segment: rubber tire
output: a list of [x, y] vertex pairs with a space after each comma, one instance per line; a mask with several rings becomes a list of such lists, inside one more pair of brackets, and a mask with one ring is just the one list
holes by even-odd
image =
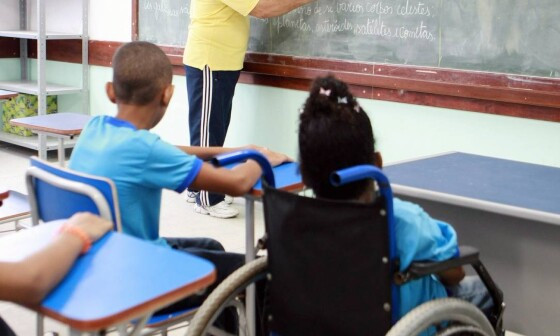
[[448, 321], [458, 322], [464, 325], [475, 327], [480, 330], [480, 335], [487, 336], [496, 336], [491, 324], [482, 312], [474, 305], [466, 301], [454, 298], [445, 298], [427, 302], [415, 308], [398, 321], [389, 331], [385, 336], [409, 336], [418, 335], [433, 325]]
[[229, 276], [216, 287], [200, 307], [189, 324], [186, 336], [198, 336], [205, 335], [207, 329], [223, 309], [237, 294], [256, 281], [265, 277], [268, 264], [267, 257], [261, 257], [246, 264], [238, 269]]

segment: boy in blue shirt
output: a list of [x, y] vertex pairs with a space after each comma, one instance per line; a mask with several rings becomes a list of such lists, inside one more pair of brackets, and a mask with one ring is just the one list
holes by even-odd
[[[159, 236], [159, 223], [162, 188], [182, 192], [188, 187], [236, 196], [242, 195], [249, 191], [261, 175], [260, 165], [251, 160], [232, 169], [218, 168], [202, 161], [221, 153], [234, 150], [221, 148], [177, 147], [165, 142], [149, 130], [158, 124], [164, 115], [173, 94], [172, 67], [165, 54], [156, 46], [147, 42], [131, 42], [120, 47], [113, 57], [113, 81], [106, 84], [107, 94], [110, 100], [117, 105], [118, 111], [116, 117], [104, 116], [94, 117], [84, 129], [73, 151], [69, 165], [71, 169], [112, 179], [117, 188], [123, 231], [136, 237], [192, 253], [212, 261], [216, 265], [217, 275], [215, 286], [244, 263], [244, 255], [234, 253], [227, 253], [219, 242], [208, 238], [163, 238]], [[287, 156], [261, 149], [273, 166], [287, 160]], [[198, 304], [202, 298], [195, 298], [181, 302], [181, 308]]]
[[[360, 181], [337, 187], [331, 185], [329, 178], [333, 171], [360, 164], [374, 164], [379, 167], [383, 166], [381, 156], [375, 152], [375, 142], [370, 121], [367, 115], [349, 91], [347, 85], [330, 76], [315, 80], [300, 116], [299, 141], [300, 168], [304, 184], [313, 189], [316, 196], [320, 198], [369, 202], [373, 201], [373, 181]], [[397, 256], [400, 260], [401, 271], [408, 268], [412, 261], [428, 260], [433, 261], [442, 261], [458, 256], [457, 236], [453, 227], [446, 223], [432, 218], [418, 205], [395, 198], [393, 202], [395, 221]], [[422, 303], [435, 299], [450, 296], [458, 297], [473, 303], [488, 314], [492, 307], [492, 299], [479, 278], [475, 276], [466, 277], [462, 267], [445, 271], [433, 276], [428, 276], [399, 286], [400, 296], [400, 317]]]

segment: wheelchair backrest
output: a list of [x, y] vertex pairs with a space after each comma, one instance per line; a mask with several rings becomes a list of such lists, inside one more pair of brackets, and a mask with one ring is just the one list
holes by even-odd
[[269, 266], [271, 276], [269, 284], [270, 292], [270, 314], [268, 318], [271, 330], [283, 336], [296, 335], [384, 335], [391, 327], [391, 272], [386, 205], [383, 197], [378, 197], [374, 203], [368, 204], [317, 199], [300, 196], [266, 187], [263, 196]]

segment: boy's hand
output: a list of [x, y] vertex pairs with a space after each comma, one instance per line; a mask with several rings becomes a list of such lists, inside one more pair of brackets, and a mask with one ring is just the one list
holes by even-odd
[[263, 147], [259, 152], [261, 152], [268, 160], [273, 167], [281, 164], [285, 162], [294, 161], [286, 155], [285, 154], [272, 151], [268, 150], [268, 149]]
[[259, 151], [262, 154], [266, 157], [273, 167], [281, 164], [282, 163], [286, 162], [295, 161], [289, 157], [285, 154], [272, 151], [265, 147], [264, 147], [251, 144], [244, 147], [247, 149], [251, 149]]
[[98, 216], [85, 212], [75, 213], [67, 222], [70, 225], [74, 225], [80, 227], [90, 238], [92, 242], [94, 242], [103, 236], [107, 232], [112, 229], [113, 225], [112, 223]]

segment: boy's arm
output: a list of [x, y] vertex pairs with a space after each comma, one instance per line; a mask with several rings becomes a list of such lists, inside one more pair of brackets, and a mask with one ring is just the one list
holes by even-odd
[[245, 149], [254, 149], [262, 152], [266, 150], [264, 147], [253, 145], [248, 145], [241, 147], [223, 147], [213, 146], [209, 147], [189, 146], [176, 146], [181, 150], [187, 154], [196, 156], [203, 160], [208, 160], [212, 158], [217, 155]]
[[187, 154], [196, 156], [203, 160], [208, 160], [213, 157], [217, 155], [238, 150], [245, 149], [242, 147], [233, 148], [217, 147], [210, 147], [188, 146], [176, 146], [181, 150]]
[[[38, 304], [51, 289], [63, 278], [79, 255], [83, 247], [83, 241], [73, 233], [63, 232], [55, 238], [53, 242], [40, 251], [19, 262], [12, 263], [0, 262], [0, 299], [25, 304]], [[68, 220], [68, 224], [78, 226], [88, 235], [92, 242], [98, 239], [111, 229], [112, 223], [90, 214], [78, 213]]]
[[[253, 159], [248, 161], [235, 167], [232, 169], [218, 168], [208, 163], [203, 164], [198, 174], [189, 187], [195, 190], [203, 190], [227, 194], [233, 196], [241, 196], [247, 193], [254, 185], [261, 176], [262, 171], [259, 165]], [[266, 156], [273, 167], [290, 160], [286, 155], [265, 150], [261, 152]]]

